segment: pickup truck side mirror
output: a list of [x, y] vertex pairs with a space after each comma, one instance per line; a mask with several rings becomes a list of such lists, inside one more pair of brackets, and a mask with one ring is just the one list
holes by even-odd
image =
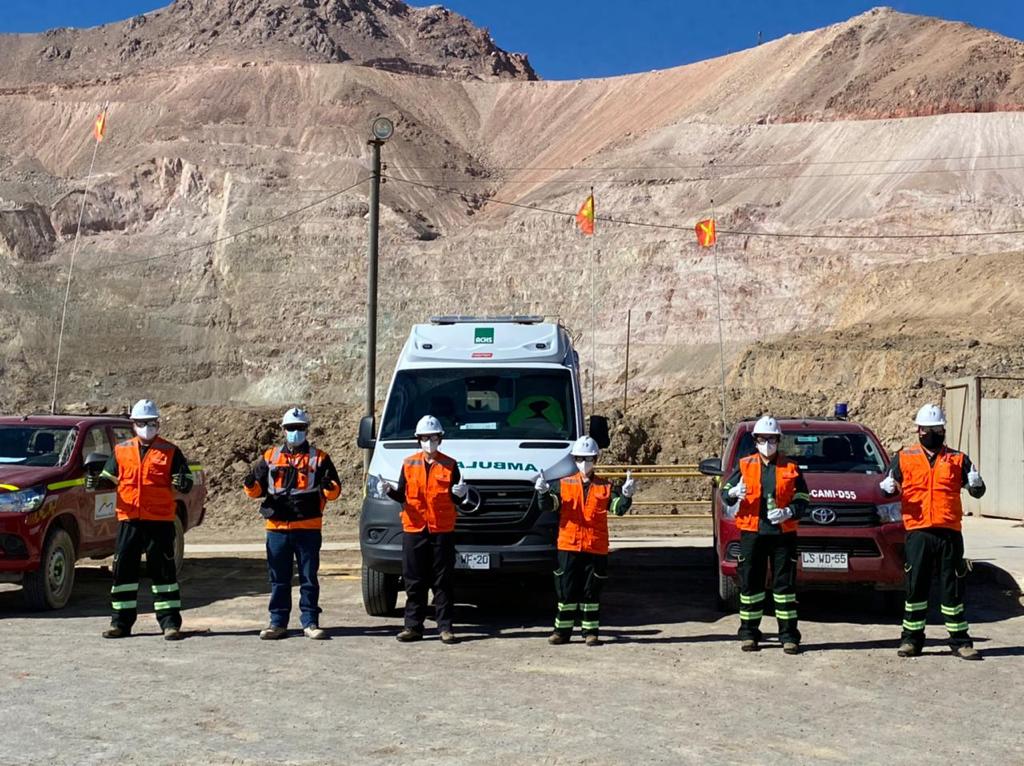
[[360, 420], [357, 441], [357, 446], [362, 449], [371, 449], [375, 446], [374, 429], [375, 424], [373, 416], [365, 416]]
[[710, 457], [699, 462], [698, 469], [701, 474], [708, 476], [723, 476], [722, 462], [720, 457]]
[[607, 417], [593, 415], [589, 417], [588, 426], [588, 433], [596, 442], [601, 449], [607, 448], [610, 444], [610, 435]]
[[83, 460], [83, 465], [85, 472], [89, 475], [94, 476], [99, 475], [102, 470], [109, 459], [109, 455], [94, 452], [87, 455]]

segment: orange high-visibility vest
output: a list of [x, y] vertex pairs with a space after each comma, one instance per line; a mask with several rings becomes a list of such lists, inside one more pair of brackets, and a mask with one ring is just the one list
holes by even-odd
[[[741, 531], [757, 532], [759, 528], [760, 504], [762, 498], [761, 483], [762, 462], [758, 453], [741, 459], [739, 466], [742, 479], [747, 488], [746, 496], [741, 503], [734, 522]], [[775, 502], [778, 509], [789, 506], [796, 492], [796, 483], [799, 473], [797, 465], [779, 453], [775, 465]], [[781, 531], [786, 532], [794, 532], [797, 528], [797, 520], [789, 519], [781, 523]]]
[[449, 494], [456, 463], [453, 459], [440, 453], [436, 453], [428, 474], [425, 463], [426, 455], [421, 451], [403, 460], [403, 471], [405, 479], [405, 499], [401, 516], [404, 532], [420, 532], [427, 528], [431, 533], [445, 533], [454, 531], [456, 520], [456, 507]]
[[[316, 473], [321, 463], [329, 457], [326, 453], [310, 445], [307, 451], [290, 453], [279, 446], [267, 449], [263, 457], [268, 467], [268, 482], [267, 493], [268, 497], [283, 496], [289, 493], [285, 485], [289, 472], [280, 469], [294, 468], [296, 484], [290, 488], [291, 500], [301, 507], [302, 513], [275, 513], [275, 518], [266, 519], [266, 530], [322, 529], [322, 514], [328, 500], [335, 500], [340, 494], [340, 487], [330, 482], [327, 487], [319, 487], [316, 483]], [[262, 489], [257, 485], [253, 491], [245, 490], [251, 497], [259, 497]]]
[[115, 446], [115, 455], [118, 468], [118, 477], [116, 505], [117, 518], [121, 521], [132, 520], [173, 521], [176, 509], [174, 492], [171, 485], [173, 457], [176, 449], [173, 444], [159, 437], [155, 438], [148, 448], [144, 457], [140, 457], [140, 440], [136, 437]]
[[591, 475], [589, 488], [584, 496], [584, 486], [581, 475], [577, 474], [560, 480], [559, 532], [557, 546], [559, 550], [601, 554], [607, 554], [609, 550], [608, 513], [613, 497], [611, 484], [607, 480]]
[[960, 530], [963, 513], [961, 495], [963, 479], [964, 454], [944, 447], [938, 454], [933, 465], [929, 463], [927, 455], [921, 446], [915, 446], [899, 451], [899, 464], [902, 475], [901, 496], [903, 522], [907, 530], [935, 527], [940, 527]]

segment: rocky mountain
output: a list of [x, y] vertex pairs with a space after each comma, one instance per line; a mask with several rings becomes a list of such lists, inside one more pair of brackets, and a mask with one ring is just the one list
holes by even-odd
[[398, 0], [175, 0], [167, 8], [117, 23], [86, 30], [54, 29], [40, 35], [4, 36], [3, 47], [8, 82], [58, 83], [91, 78], [114, 78], [142, 70], [156, 71], [184, 64], [239, 62], [257, 63], [278, 62], [350, 63], [403, 73], [459, 78], [489, 78], [538, 79], [525, 56], [500, 50], [486, 30], [475, 27], [468, 20], [438, 5], [418, 9]]
[[[718, 337], [716, 271], [719, 275], [731, 402], [820, 414], [832, 399], [849, 400], [892, 438], [905, 426], [902, 412], [939, 395], [942, 380], [967, 374], [1012, 374], [1024, 361], [1019, 255], [1024, 230], [1024, 166], [1020, 161], [1024, 44], [967, 26], [878, 9], [833, 26], [677, 69], [616, 78], [561, 82], [536, 81], [525, 59], [496, 50], [486, 33], [439, 7], [414, 8], [389, 0], [179, 0], [162, 11], [109, 27], [0, 38], [0, 401], [5, 409], [47, 405], [60, 313], [79, 211], [84, 197], [83, 238], [75, 262], [61, 385], [62, 399], [116, 408], [141, 395], [208, 407], [302, 403], [354, 419], [362, 393], [369, 123], [379, 114], [393, 118], [397, 133], [383, 148], [387, 179], [382, 192], [379, 391], [411, 323], [437, 313], [535, 312], [559, 318], [577, 333], [583, 360], [595, 359], [598, 397], [620, 398], [627, 311], [631, 311], [631, 390], [649, 433], [687, 432], [662, 454], [682, 458], [715, 442]], [[578, 236], [571, 216], [593, 186], [600, 216], [652, 226], [599, 221], [595, 238]], [[714, 253], [697, 248], [691, 226], [713, 210], [724, 232]], [[98, 146], [93, 180], [91, 123], [102, 103], [110, 102], [107, 138]]]

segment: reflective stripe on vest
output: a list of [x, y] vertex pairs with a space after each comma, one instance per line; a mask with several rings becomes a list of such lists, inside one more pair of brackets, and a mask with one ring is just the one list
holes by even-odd
[[[270, 472], [267, 490], [268, 495], [281, 495], [290, 493], [311, 491], [318, 489], [316, 485], [316, 473], [320, 460], [320, 454], [315, 447], [310, 446], [304, 472], [299, 472], [299, 468], [303, 462], [302, 458], [308, 453], [285, 453], [281, 447], [276, 447], [271, 450], [270, 457], [266, 459]], [[282, 468], [288, 466], [295, 467], [298, 473], [296, 480], [296, 486], [291, 488], [285, 488], [282, 480], [282, 486], [277, 486], [277, 480], [273, 475], [273, 468]], [[295, 465], [291, 458], [296, 456], [300, 458]]]
[[929, 463], [927, 455], [922, 447], [916, 446], [899, 451], [899, 465], [902, 476], [901, 489], [901, 501], [904, 526], [908, 530], [932, 527], [941, 527], [960, 530], [963, 511], [961, 496], [963, 477], [964, 454], [944, 447], [936, 457], [934, 465]]
[[609, 549], [608, 530], [608, 512], [612, 499], [611, 484], [606, 480], [595, 476], [591, 477], [589, 490], [585, 493], [582, 477], [578, 473], [560, 480], [559, 489], [560, 502], [558, 546], [559, 550], [576, 551], [597, 554], [607, 554]]
[[[747, 489], [746, 496], [741, 502], [735, 521], [738, 528], [743, 531], [757, 532], [759, 528], [760, 510], [762, 495], [761, 482], [762, 464], [760, 456], [756, 454], [741, 459], [739, 467], [742, 479]], [[779, 453], [775, 465], [775, 502], [777, 507], [782, 508], [790, 505], [796, 492], [796, 480], [799, 474], [796, 464]], [[797, 522], [791, 518], [780, 525], [783, 533], [797, 530]]]
[[405, 478], [405, 501], [402, 512], [403, 531], [419, 532], [427, 529], [431, 532], [450, 532], [454, 530], [456, 521], [456, 509], [450, 495], [453, 475], [457, 463], [448, 456], [436, 454], [428, 473], [423, 453], [417, 453], [403, 460], [403, 474]]
[[115, 446], [115, 456], [119, 472], [118, 477], [116, 507], [118, 518], [122, 520], [138, 519], [147, 520], [173, 520], [175, 513], [175, 498], [171, 484], [173, 460], [176, 448], [173, 444], [158, 437], [150, 444], [144, 456], [140, 456], [140, 440], [136, 437]]

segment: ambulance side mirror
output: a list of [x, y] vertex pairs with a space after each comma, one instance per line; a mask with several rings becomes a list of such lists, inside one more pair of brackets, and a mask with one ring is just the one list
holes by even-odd
[[357, 441], [357, 446], [362, 449], [373, 449], [375, 445], [374, 432], [374, 416], [365, 416], [360, 420]]
[[607, 448], [610, 444], [610, 435], [608, 421], [606, 417], [593, 415], [589, 417], [588, 428], [588, 433], [596, 442], [601, 449]]

